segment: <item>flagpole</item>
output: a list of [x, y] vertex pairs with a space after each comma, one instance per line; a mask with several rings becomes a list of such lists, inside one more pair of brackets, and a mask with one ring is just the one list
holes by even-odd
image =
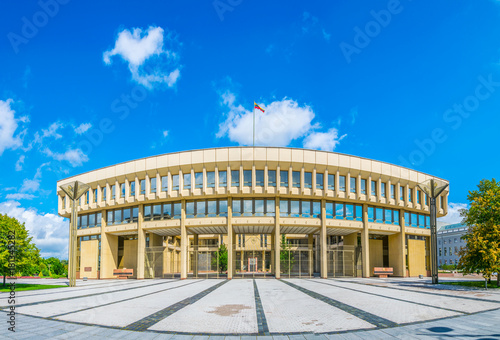
[[255, 103], [253, 106], [253, 148], [255, 145]]

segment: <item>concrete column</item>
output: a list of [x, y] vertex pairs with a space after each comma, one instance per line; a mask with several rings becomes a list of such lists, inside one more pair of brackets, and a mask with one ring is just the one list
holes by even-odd
[[362, 256], [363, 276], [364, 278], [370, 277], [369, 248], [369, 241], [368, 218], [368, 207], [365, 203], [363, 206], [363, 229], [361, 233]]
[[199, 239], [199, 235], [197, 234], [195, 234], [193, 238], [193, 243], [194, 257], [193, 261], [195, 262], [192, 264], [193, 270], [193, 275], [195, 278], [198, 277], [198, 264], [199, 256], [198, 258]]
[[137, 271], [136, 275], [137, 279], [144, 279], [145, 275], [145, 256], [146, 238], [145, 234], [147, 233], [143, 229], [143, 209], [144, 205], [139, 205], [138, 226], [138, 234], [137, 257], [137, 266], [136, 264]]
[[275, 264], [275, 277], [276, 279], [280, 279], [280, 243], [281, 239], [280, 226], [280, 202], [279, 197], [276, 197], [275, 202], [275, 217], [274, 240], [274, 244], [273, 244], [275, 251], [274, 250]]
[[273, 232], [271, 235], [271, 270], [271, 274], [275, 275], [275, 266], [276, 256], [274, 255], [275, 253], [275, 235]]
[[100, 274], [100, 278], [107, 279], [114, 278], [113, 274], [113, 270], [117, 269], [118, 253], [118, 237], [110, 234], [106, 234], [105, 230], [106, 228], [106, 213], [104, 210], [102, 214], [101, 225], [101, 259]]
[[[326, 217], [326, 201], [323, 199], [321, 202], [321, 220], [320, 243], [320, 256], [321, 260], [320, 263], [321, 269], [320, 271], [321, 277], [326, 279], [328, 276], [327, 269], [328, 271], [327, 262], [327, 240]], [[338, 172], [335, 180], [336, 182], [336, 190], [338, 190]]]
[[233, 278], [234, 268], [234, 258], [233, 260], [234, 252], [234, 235], [232, 223], [232, 199], [230, 196], [228, 199], [228, 206], [227, 229], [227, 247], [228, 255], [227, 276], [228, 280]]
[[314, 235], [312, 234], [308, 234], [308, 254], [309, 262], [308, 266], [309, 270], [309, 275], [312, 276], [314, 271], [314, 260], [313, 262], [314, 256], [314, 248], [313, 250], [314, 242]]
[[180, 244], [181, 250], [180, 269], [181, 279], [186, 279], [187, 277], [187, 254], [188, 242], [187, 231], [185, 223], [186, 217], [185, 209], [186, 205], [186, 201], [182, 199], [181, 204], [181, 222], [180, 220], [181, 228], [181, 246]]

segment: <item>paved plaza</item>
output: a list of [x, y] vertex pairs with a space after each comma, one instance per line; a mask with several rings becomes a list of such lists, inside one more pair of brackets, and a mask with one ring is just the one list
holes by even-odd
[[[25, 339], [86, 339], [111, 338], [138, 339], [228, 339], [232, 338], [319, 339], [399, 338], [468, 339], [500, 339], [500, 292], [454, 288], [447, 286], [433, 286], [423, 280], [401, 279], [315, 279], [154, 280], [123, 280], [78, 281], [76, 288], [56, 288], [47, 290], [16, 292], [16, 333], [8, 332], [5, 320], [0, 338]], [[8, 306], [7, 293], [0, 293], [0, 309]], [[53, 284], [65, 282], [53, 280]]]

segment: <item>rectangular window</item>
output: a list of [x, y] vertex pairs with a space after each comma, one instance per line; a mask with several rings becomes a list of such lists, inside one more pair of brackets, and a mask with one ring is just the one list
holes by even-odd
[[381, 196], [384, 198], [386, 198], [386, 183], [381, 183]]
[[268, 186], [271, 187], [276, 187], [276, 170], [268, 170]]
[[283, 187], [288, 187], [289, 179], [288, 181], [289, 173], [288, 171], [280, 171], [280, 186]]
[[240, 185], [240, 183], [239, 170], [231, 170], [231, 186], [234, 187], [239, 187]]
[[324, 174], [320, 173], [316, 173], [316, 189], [324, 189]]
[[361, 205], [356, 205], [355, 208], [355, 214], [356, 212], [355, 219], [358, 221], [362, 221], [363, 218], [362, 207]]
[[377, 182], [372, 180], [371, 183], [371, 196], [377, 196]]
[[168, 176], [162, 176], [161, 179], [161, 191], [163, 192], [167, 192], [168, 190]]
[[131, 182], [130, 183], [130, 195], [134, 197], [135, 195], [135, 180]]
[[328, 189], [331, 190], [335, 190], [335, 175], [331, 174], [328, 174]]
[[351, 177], [350, 180], [350, 192], [352, 193], [356, 193], [357, 189], [356, 191], [356, 179], [355, 177]]
[[300, 201], [298, 200], [291, 200], [290, 203], [290, 216], [293, 217], [299, 217], [300, 215]]
[[181, 217], [181, 203], [174, 203], [173, 206], [174, 211], [173, 218], [176, 219], [180, 219]]
[[366, 184], [367, 180], [365, 179], [361, 179], [361, 194], [366, 195], [367, 191]]
[[171, 203], [165, 203], [167, 204], [163, 204], [163, 218], [166, 219], [171, 219], [172, 217], [172, 207]]
[[253, 200], [251, 199], [244, 199], [243, 202], [243, 216], [252, 216], [253, 214]]
[[88, 216], [88, 221], [89, 227], [95, 227], [96, 225], [96, 214], [91, 214], [89, 215]]
[[176, 190], [175, 191], [179, 190], [179, 175], [172, 175], [172, 190]]
[[333, 208], [334, 204], [331, 202], [326, 202], [325, 206], [325, 210], [326, 218], [331, 219], [333, 218]]
[[301, 217], [304, 217], [309, 218], [311, 214], [311, 202], [309, 201], [301, 201]]
[[346, 177], [344, 176], [339, 176], [339, 188], [340, 186], [339, 190], [342, 192], [345, 192], [346, 190]]
[[153, 220], [160, 220], [162, 215], [162, 205], [160, 204], [156, 204], [152, 206], [153, 212]]
[[156, 177], [152, 177], [150, 180], [150, 193], [156, 193]]
[[304, 172], [304, 188], [312, 188], [312, 173], [310, 172]]
[[215, 172], [213, 171], [208, 171], [210, 172], [206, 172], [207, 180], [207, 188], [214, 188], [215, 186]]
[[321, 216], [321, 202], [317, 201], [313, 201], [313, 212], [312, 216], [316, 218], [322, 217]]
[[405, 226], [410, 226], [410, 213], [406, 212], [404, 214]]
[[120, 209], [116, 210], [114, 210], [114, 224], [121, 224], [122, 222], [122, 210]]
[[85, 195], [86, 197], [85, 202], [88, 206], [89, 203], [90, 195], [90, 190], [88, 190]]
[[205, 217], [206, 215], [206, 201], [196, 201], [196, 217]]
[[264, 216], [264, 200], [262, 199], [255, 199], [255, 209], [254, 216]]
[[120, 197], [123, 198], [125, 197], [125, 183], [121, 183], [123, 184], [120, 184]]
[[146, 183], [145, 180], [140, 180], [140, 194], [143, 195], [145, 194], [146, 187]]
[[281, 199], [283, 200], [280, 200], [280, 216], [284, 217], [288, 217], [289, 215], [289, 201], [285, 199]]
[[129, 208], [125, 208], [123, 211], [123, 223], [128, 224], [126, 223], [130, 223], [131, 219], [130, 212], [131, 214], [131, 209]]
[[218, 215], [222, 217], [227, 217], [228, 210], [227, 201], [228, 200], [219, 200], [218, 203]]
[[344, 204], [340, 203], [335, 203], [335, 218], [338, 219], [344, 219]]
[[255, 173], [256, 181], [255, 185], [261, 187], [265, 186], [264, 185], [264, 170], [256, 170]]
[[300, 188], [300, 172], [298, 171], [292, 171], [292, 186], [296, 188]]
[[243, 170], [243, 185], [246, 187], [251, 187], [252, 185], [252, 170]]
[[111, 190], [111, 195], [112, 193], [111, 199], [115, 199], [116, 197], [116, 185], [112, 185]]
[[195, 202], [193, 201], [189, 201], [187, 202], [186, 203], [186, 218], [194, 218], [195, 214]]
[[375, 222], [378, 223], [383, 223], [384, 216], [383, 213], [383, 209], [381, 208], [376, 208], [375, 211]]
[[399, 211], [397, 210], [393, 210], [393, 224], [397, 225], [401, 224], [399, 222]]
[[105, 186], [102, 190], [102, 200], [105, 201], [106, 201], [106, 188]]
[[233, 199], [232, 204], [232, 215], [235, 216], [241, 216], [242, 211], [241, 206], [241, 200], [239, 199]]
[[368, 221], [370, 222], [374, 222], [375, 220], [375, 209], [372, 207], [368, 207], [367, 211], [368, 213]]
[[392, 224], [393, 220], [392, 214], [392, 210], [390, 209], [385, 209], [384, 223], [387, 224]]
[[408, 190], [408, 201], [411, 202], [412, 202], [413, 190], [414, 189], [410, 188]]
[[413, 213], [409, 216], [411, 216], [411, 225], [412, 227], [416, 227], [418, 226], [417, 215], [418, 214]]
[[390, 189], [390, 195], [391, 199], [395, 199], [395, 185], [393, 184], [391, 184]]
[[227, 171], [220, 171], [218, 172], [219, 176], [219, 187], [226, 187], [227, 185]]
[[348, 220], [354, 220], [354, 206], [351, 204], [345, 204], [345, 218]]
[[196, 173], [195, 174], [195, 188], [203, 188], [203, 172], [198, 172]]
[[[97, 203], [97, 189], [94, 189], [93, 192], [93, 202], [96, 203]], [[66, 206], [64, 205], [65, 201], [63, 201], [63, 207]]]
[[88, 227], [88, 215], [83, 215], [82, 214], [81, 219], [80, 225], [82, 229], [84, 229]]
[[421, 193], [417, 188], [416, 192], [417, 200], [417, 204], [421, 204]]
[[187, 189], [187, 190], [191, 189], [191, 173], [184, 173], [183, 176], [183, 189]]
[[400, 186], [400, 200], [403, 201], [404, 199], [404, 187], [402, 186]]
[[266, 199], [266, 216], [275, 216], [275, 200], [273, 199]]
[[138, 222], [138, 214], [139, 208], [137, 207], [133, 207], [132, 210], [132, 222]]

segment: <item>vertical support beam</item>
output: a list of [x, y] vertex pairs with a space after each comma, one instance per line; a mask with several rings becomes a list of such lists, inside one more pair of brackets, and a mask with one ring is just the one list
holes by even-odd
[[308, 234], [308, 257], [309, 261], [308, 265], [309, 271], [309, 276], [313, 277], [314, 267], [314, 260], [313, 262], [314, 254], [314, 247], [313, 249], [314, 241], [314, 235], [312, 234]]
[[[320, 273], [321, 271], [321, 277], [325, 279], [328, 277], [327, 249], [327, 240], [326, 217], [326, 203], [325, 199], [321, 199], [321, 220], [320, 243], [320, 254], [321, 259], [320, 264], [321, 268]], [[338, 182], [338, 172], [335, 180]], [[339, 190], [337, 185], [336, 190]]]
[[403, 273], [402, 277], [407, 277], [406, 268], [406, 239], [405, 224], [404, 211], [402, 208], [400, 211], [400, 222], [401, 232], [400, 230], [401, 237], [399, 241], [400, 241], [400, 245], [402, 250], [402, 261]]
[[185, 210], [186, 206], [186, 201], [182, 199], [181, 204], [181, 240], [180, 244], [181, 248], [181, 255], [180, 264], [181, 268], [180, 269], [181, 279], [186, 279], [187, 277], [187, 254], [188, 242], [187, 231], [185, 223], [186, 218], [186, 214]]
[[276, 259], [275, 252], [276, 252], [275, 245], [275, 235], [273, 232], [271, 235], [271, 274], [274, 275], [275, 275], [276, 271], [275, 264]]
[[193, 241], [194, 244], [193, 245], [194, 254], [193, 259], [194, 263], [192, 263], [193, 271], [193, 275], [196, 279], [198, 276], [198, 262], [199, 258], [198, 254], [199, 242], [199, 236], [198, 234], [194, 234]]
[[275, 218], [274, 239], [274, 243], [273, 245], [275, 250], [274, 254], [275, 260], [275, 277], [276, 279], [280, 279], [280, 271], [281, 273], [280, 264], [280, 252], [281, 248], [280, 243], [281, 238], [280, 225], [280, 201], [279, 197], [276, 197], [275, 202]]
[[[232, 222], [232, 197], [228, 197], [228, 205], [227, 228], [227, 249], [228, 253], [227, 276], [228, 279], [232, 279], [234, 271], [234, 258], [233, 260], [234, 252], [234, 242], [235, 244]], [[227, 176], [230, 176], [229, 172]], [[231, 185], [228, 183], [228, 187]]]
[[137, 271], [136, 275], [137, 279], [144, 279], [145, 275], [144, 276], [145, 262], [145, 255], [146, 239], [145, 232], [143, 229], [143, 210], [144, 205], [139, 205], [138, 226], [138, 234], [137, 257], [137, 266], [136, 264]]
[[368, 218], [368, 208], [367, 204], [363, 204], [363, 229], [361, 234], [362, 254], [363, 277], [368, 278], [370, 277], [370, 270], [369, 241]]

